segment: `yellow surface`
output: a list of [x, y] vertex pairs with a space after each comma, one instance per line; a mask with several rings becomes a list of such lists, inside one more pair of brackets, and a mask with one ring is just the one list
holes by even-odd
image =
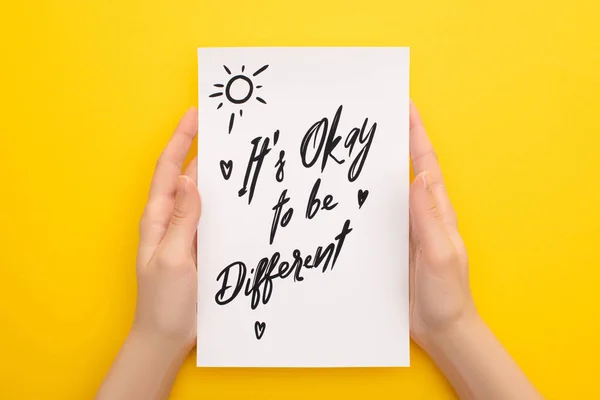
[[[412, 49], [411, 95], [420, 109], [441, 160], [471, 258], [473, 291], [482, 314], [537, 386], [552, 399], [598, 399], [599, 326], [600, 152], [600, 4], [597, 0], [545, 1], [502, 0], [361, 1], [155, 0], [76, 0], [3, 2], [0, 18], [1, 55], [0, 184], [0, 399], [85, 399], [93, 396], [129, 328], [134, 311], [137, 228], [155, 161], [179, 116], [191, 105], [197, 104], [196, 47], [242, 45], [408, 45]], [[452, 399], [455, 395], [427, 356], [414, 345], [411, 369], [295, 370], [202, 370], [194, 368], [194, 354], [189, 357], [174, 387], [173, 399], [364, 399]]]

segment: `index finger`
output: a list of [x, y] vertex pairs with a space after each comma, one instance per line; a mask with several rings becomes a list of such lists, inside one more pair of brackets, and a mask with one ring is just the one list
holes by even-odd
[[193, 140], [196, 135], [198, 125], [197, 110], [192, 106], [181, 119], [170, 140], [158, 159], [151, 185], [149, 199], [160, 196], [174, 196], [178, 178], [181, 173], [182, 167]]
[[432, 144], [427, 134], [419, 112], [413, 102], [410, 100], [410, 153], [415, 176], [417, 176], [424, 171], [428, 171], [431, 181], [432, 189], [437, 195], [437, 205], [442, 216], [445, 222], [455, 226], [457, 225], [456, 214], [448, 197], [445, 186], [442, 171], [436, 154]]
[[443, 177], [436, 153], [424, 127], [420, 114], [414, 103], [410, 100], [410, 154], [415, 176], [424, 171], [428, 171], [431, 175], [432, 183], [443, 183]]

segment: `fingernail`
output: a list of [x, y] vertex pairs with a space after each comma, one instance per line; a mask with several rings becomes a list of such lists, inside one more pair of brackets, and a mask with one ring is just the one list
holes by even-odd
[[187, 194], [187, 184], [186, 177], [182, 175], [178, 178], [177, 189], [177, 193], [183, 196]]
[[421, 178], [423, 182], [424, 186], [426, 190], [431, 191], [430, 179], [429, 174], [427, 171], [425, 171], [421, 174]]

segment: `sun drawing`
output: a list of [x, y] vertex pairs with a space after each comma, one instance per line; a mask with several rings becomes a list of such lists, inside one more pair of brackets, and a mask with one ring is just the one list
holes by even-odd
[[[208, 97], [217, 98], [224, 96], [229, 102], [235, 106], [243, 104], [250, 100], [256, 91], [262, 88], [261, 84], [256, 86], [252, 79], [259, 75], [267, 69], [269, 65], [264, 65], [253, 73], [251, 76], [244, 74], [245, 66], [241, 66], [241, 74], [233, 75], [231, 71], [227, 66], [222, 65], [229, 76], [227, 84], [217, 83], [213, 85], [220, 90], [212, 94]], [[231, 113], [229, 121], [229, 134], [232, 131], [235, 119], [236, 113], [235, 111]], [[255, 99], [262, 104], [266, 104], [266, 100], [256, 95]], [[217, 105], [217, 110], [223, 106], [223, 100]], [[238, 116], [243, 117], [243, 111], [240, 107]]]

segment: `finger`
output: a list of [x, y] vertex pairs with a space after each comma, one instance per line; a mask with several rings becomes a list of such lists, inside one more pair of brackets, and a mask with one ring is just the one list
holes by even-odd
[[181, 173], [181, 167], [197, 130], [197, 111], [191, 107], [182, 118], [169, 142], [159, 158], [152, 181], [149, 198], [140, 222], [140, 247], [138, 257], [143, 262], [147, 263], [162, 239], [167, 229], [173, 210], [174, 196], [177, 178]]
[[412, 268], [414, 267], [414, 262], [415, 258], [418, 247], [418, 237], [415, 231], [415, 227], [414, 218], [411, 211], [409, 214], [409, 257], [410, 263], [409, 267]]
[[410, 152], [414, 170], [415, 176], [424, 171], [429, 171], [434, 181], [438, 181], [443, 179], [437, 156], [430, 140], [426, 132], [419, 112], [412, 100], [410, 103]]
[[[198, 186], [198, 157], [196, 156], [188, 165], [185, 170], [184, 175], [191, 179], [194, 185]], [[198, 233], [194, 234], [194, 239], [192, 242], [192, 257], [197, 267], [198, 263]]]
[[415, 230], [414, 225], [412, 213], [409, 213], [409, 304], [411, 308], [410, 312], [412, 313], [413, 306], [414, 306], [416, 283], [415, 269], [416, 267], [416, 258], [418, 243], [418, 239], [414, 231]]
[[422, 255], [428, 259], [433, 266], [445, 266], [449, 262], [454, 260], [458, 253], [439, 212], [437, 199], [432, 191], [431, 180], [431, 174], [427, 171], [423, 171], [417, 177], [411, 186], [410, 195], [410, 210], [414, 230], [414, 234], [418, 237], [420, 249], [422, 249]]
[[190, 178], [182, 174], [178, 179], [174, 210], [166, 233], [161, 245], [175, 258], [180, 257], [189, 257], [191, 251], [199, 220], [201, 211], [201, 203], [199, 194], [196, 186]]
[[[190, 162], [186, 168], [184, 175], [190, 178], [194, 183], [197, 188], [197, 155]], [[197, 265], [197, 231], [192, 242], [192, 256], [195, 264]]]
[[138, 261], [143, 265], [147, 265], [152, 257], [164, 236], [168, 227], [168, 223], [173, 211], [174, 199], [162, 196], [148, 201], [145, 208], [139, 224], [139, 236]]
[[178, 177], [181, 173], [182, 166], [187, 155], [192, 142], [196, 134], [198, 124], [196, 108], [191, 107], [185, 114], [180, 121], [171, 138], [158, 160], [152, 181], [149, 198], [151, 200], [156, 197], [161, 196], [174, 197]]
[[192, 257], [197, 268], [197, 230], [196, 233], [194, 236], [193, 242], [192, 245]]
[[190, 162], [186, 168], [184, 174], [192, 180], [197, 187], [197, 156], [190, 161]]
[[418, 175], [424, 171], [428, 171], [430, 175], [432, 190], [440, 200], [438, 205], [438, 209], [444, 222], [456, 226], [457, 222], [456, 214], [454, 209], [447, 194], [441, 169], [436, 153], [424, 127], [420, 114], [413, 102], [411, 100], [410, 105], [410, 149], [411, 159], [415, 175]]

